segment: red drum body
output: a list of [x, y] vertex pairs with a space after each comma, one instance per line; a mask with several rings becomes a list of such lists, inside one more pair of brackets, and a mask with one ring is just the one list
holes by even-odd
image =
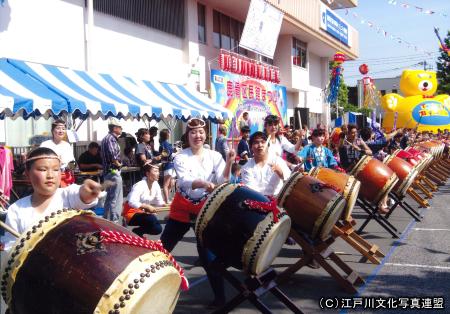
[[309, 175], [316, 178], [325, 183], [327, 183], [337, 187], [341, 192], [346, 202], [342, 218], [344, 220], [348, 220], [352, 219], [351, 214], [353, 208], [356, 202], [360, 189], [360, 182], [354, 177], [341, 172], [336, 171], [332, 169], [320, 167], [315, 167], [310, 170]]
[[63, 210], [45, 217], [19, 238], [9, 254], [6, 266], [3, 270], [3, 280], [1, 286], [2, 295], [12, 314], [61, 313], [172, 313], [179, 295], [181, 276], [170, 256], [159, 251], [128, 244], [103, 242], [99, 232], [110, 231], [126, 236], [135, 236], [132, 232], [111, 222], [97, 217], [89, 211]]
[[383, 162], [385, 164], [391, 169], [393, 170], [399, 179], [398, 183], [394, 186], [393, 191], [399, 196], [404, 196], [418, 174], [417, 170], [408, 162], [394, 155], [390, 155], [385, 158]]
[[360, 196], [372, 204], [378, 204], [380, 200], [392, 190], [398, 181], [397, 175], [387, 166], [380, 161], [370, 156], [365, 156], [359, 160], [359, 161], [352, 170], [351, 174], [355, 176], [361, 183]]
[[292, 228], [299, 232], [307, 234], [310, 238], [315, 239], [319, 238], [325, 240], [329, 235], [333, 227], [342, 215], [345, 205], [345, 201], [342, 195], [319, 180], [310, 176], [305, 176], [301, 173], [294, 173], [287, 181], [284, 185], [278, 197], [278, 201], [279, 205], [285, 208], [292, 220]]

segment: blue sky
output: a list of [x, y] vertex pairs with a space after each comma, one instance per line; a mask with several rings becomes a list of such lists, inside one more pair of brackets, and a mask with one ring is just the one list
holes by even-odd
[[[389, 0], [358, 0], [358, 8], [349, 9], [347, 16], [345, 10], [340, 9], [335, 11], [350, 24], [359, 31], [360, 50], [358, 60], [344, 63], [344, 77], [346, 84], [352, 86], [356, 85], [356, 80], [362, 77], [358, 70], [359, 64], [366, 63], [369, 67], [369, 76], [375, 78], [394, 77], [400, 75], [403, 69], [410, 68], [423, 68], [423, 65], [411, 66], [425, 60], [436, 70], [436, 62], [438, 54], [439, 44], [434, 32], [434, 27], [438, 27], [443, 38], [450, 29], [450, 0], [397, 0], [397, 5], [389, 4]], [[400, 38], [419, 48], [419, 52], [404, 43], [398, 43], [397, 39], [391, 39], [390, 34]], [[431, 15], [420, 13], [414, 6], [437, 12]], [[388, 33], [385, 38], [381, 31], [377, 33], [376, 25]], [[410, 4], [410, 9], [403, 8], [400, 4]], [[367, 22], [374, 23], [373, 28], [369, 27]], [[353, 12], [359, 16], [354, 17]], [[427, 55], [424, 51], [432, 53]], [[441, 14], [446, 14], [446, 17]]]

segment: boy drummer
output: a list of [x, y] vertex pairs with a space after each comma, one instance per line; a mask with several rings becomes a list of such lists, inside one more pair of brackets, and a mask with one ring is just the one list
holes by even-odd
[[[53, 150], [43, 147], [39, 147], [29, 153], [26, 162], [26, 173], [34, 190], [32, 195], [20, 199], [10, 206], [7, 214], [6, 223], [20, 234], [24, 232], [39, 221], [44, 216], [62, 209], [67, 208], [85, 209], [95, 206], [98, 200], [98, 196], [101, 191], [101, 185], [94, 181], [89, 179], [85, 180], [83, 186], [75, 185], [71, 185], [64, 188], [59, 188], [61, 179], [61, 162], [59, 157]], [[10, 249], [16, 241], [15, 237], [7, 231], [1, 240], [5, 245], [6, 250]]]

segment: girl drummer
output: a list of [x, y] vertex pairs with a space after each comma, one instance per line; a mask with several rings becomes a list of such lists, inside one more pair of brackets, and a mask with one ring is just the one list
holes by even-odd
[[154, 206], [162, 206], [165, 204], [158, 181], [160, 172], [159, 169], [159, 165], [151, 161], [147, 161], [147, 163], [143, 165], [144, 178], [133, 186], [128, 196], [128, 201], [124, 204], [124, 208], [122, 213], [128, 225], [138, 227], [133, 229], [133, 232], [142, 237], [145, 234], [157, 235], [162, 232], [162, 228], [155, 214], [157, 210]]
[[[169, 218], [161, 236], [161, 240], [165, 248], [170, 252], [183, 237], [193, 225], [192, 222], [196, 217], [199, 212], [209, 193], [213, 191], [217, 184], [223, 183], [229, 179], [231, 164], [235, 157], [234, 149], [230, 151], [225, 162], [219, 152], [203, 148], [206, 138], [205, 121], [197, 118], [193, 118], [188, 121], [184, 137], [187, 147], [180, 152], [174, 159], [174, 167], [178, 178], [177, 187], [177, 191], [171, 204]], [[220, 275], [214, 273], [208, 268], [209, 257], [206, 251], [198, 246], [199, 255], [206, 271], [215, 295], [214, 305], [224, 304], [225, 299], [223, 281]]]
[[[101, 185], [94, 181], [89, 179], [85, 180], [82, 186], [74, 184], [63, 188], [59, 188], [61, 177], [61, 162], [59, 157], [52, 149], [41, 147], [30, 152], [27, 157], [26, 164], [26, 173], [34, 190], [33, 194], [17, 201], [9, 207], [6, 220], [7, 224], [19, 233], [23, 233], [43, 217], [53, 212], [67, 208], [85, 209], [95, 206], [98, 200], [98, 196], [101, 191]], [[9, 249], [14, 244], [15, 240], [14, 236], [6, 231], [3, 241], [5, 244], [5, 249]]]
[[275, 156], [282, 157], [284, 150], [292, 154], [296, 155], [301, 148], [302, 141], [300, 137], [295, 145], [289, 142], [284, 136], [280, 134], [280, 118], [275, 115], [268, 115], [264, 121], [265, 132], [269, 139], [268, 148], [269, 156]]

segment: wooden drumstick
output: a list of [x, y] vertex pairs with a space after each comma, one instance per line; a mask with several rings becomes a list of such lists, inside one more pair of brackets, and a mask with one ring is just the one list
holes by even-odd
[[0, 219], [0, 227], [1, 227], [10, 233], [17, 238], [19, 238], [21, 236], [18, 232], [2, 221]]

